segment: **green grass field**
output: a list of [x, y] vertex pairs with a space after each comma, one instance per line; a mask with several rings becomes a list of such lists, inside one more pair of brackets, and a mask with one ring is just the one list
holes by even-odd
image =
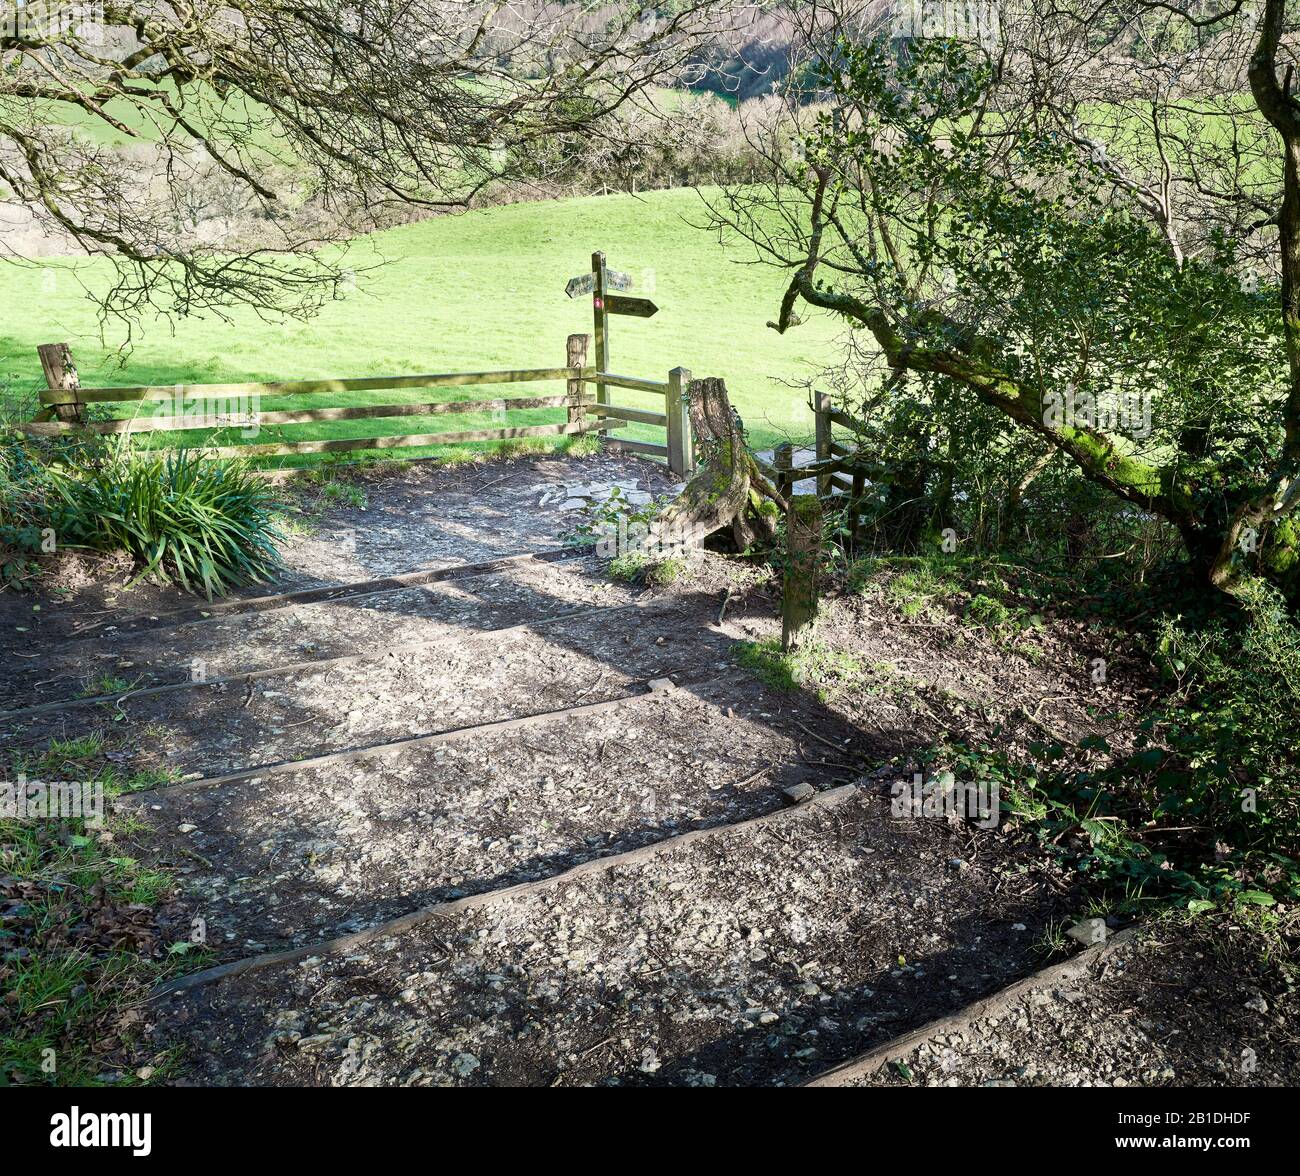
[[[783, 338], [764, 324], [776, 315], [783, 275], [766, 267], [744, 264], [752, 255], [739, 247], [729, 249], [687, 221], [703, 219], [699, 194], [683, 190], [507, 206], [424, 222], [359, 239], [349, 255], [358, 272], [356, 290], [306, 323], [271, 324], [241, 312], [232, 324], [213, 319], [145, 323], [124, 366], [116, 356], [117, 338], [101, 339], [90, 291], [108, 278], [103, 262], [54, 260], [23, 265], [0, 263], [0, 303], [7, 309], [0, 332], [0, 375], [17, 395], [44, 386], [35, 349], [40, 342], [70, 342], [85, 386], [223, 382], [561, 366], [568, 333], [591, 330], [591, 299], [566, 299], [564, 282], [587, 269], [592, 249], [605, 249], [609, 265], [633, 275], [637, 294], [651, 297], [662, 309], [652, 320], [614, 317], [611, 334], [611, 371], [661, 380], [678, 364], [701, 376], [723, 376], [756, 446], [809, 433], [812, 421], [801, 390], [787, 386], [810, 376], [832, 355], [838, 324], [816, 318]], [[372, 432], [416, 433], [475, 428], [492, 424], [490, 417], [448, 415], [288, 426], [263, 430], [256, 442], [365, 435]], [[264, 399], [264, 409], [553, 393], [561, 384]], [[563, 410], [511, 413], [511, 425], [559, 421]], [[653, 409], [653, 397], [616, 391], [615, 400]], [[662, 432], [635, 426], [622, 435], [662, 440]]]

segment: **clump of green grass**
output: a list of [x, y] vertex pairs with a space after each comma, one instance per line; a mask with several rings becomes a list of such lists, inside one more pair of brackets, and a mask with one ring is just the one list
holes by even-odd
[[1012, 610], [1000, 601], [981, 593], [971, 598], [967, 606], [967, 616], [978, 623], [993, 628], [1001, 628], [1010, 624], [1013, 618]]
[[611, 578], [626, 582], [639, 582], [652, 587], [666, 586], [676, 582], [687, 572], [687, 561], [682, 557], [673, 557], [653, 559], [641, 551], [633, 551], [616, 556], [608, 562], [607, 571]]
[[616, 556], [609, 560], [607, 567], [608, 574], [612, 579], [628, 582], [636, 582], [642, 575], [648, 562], [647, 558], [643, 553], [635, 551]]
[[242, 462], [217, 462], [188, 450], [165, 452], [133, 448], [125, 439], [104, 451], [74, 451], [50, 470], [53, 490], [63, 508], [65, 541], [101, 550], [126, 549], [141, 567], [137, 580], [151, 576], [207, 596], [224, 595], [239, 584], [267, 582], [280, 568], [273, 518], [279, 507], [271, 488]]
[[130, 680], [112, 674], [102, 674], [86, 680], [82, 688], [78, 693], [78, 697], [93, 697], [103, 695], [114, 695], [124, 693], [130, 689], [138, 679]]
[[868, 670], [856, 656], [815, 641], [790, 652], [783, 652], [779, 641], [773, 639], [756, 642], [739, 642], [735, 648], [738, 662], [752, 671], [770, 688], [785, 692], [807, 689], [814, 692], [822, 703], [830, 702], [863, 681], [868, 675]]
[[960, 580], [949, 562], [933, 556], [921, 557], [868, 557], [855, 561], [849, 568], [847, 581], [850, 591], [863, 595], [879, 586], [883, 587], [885, 597], [896, 605], [905, 617], [914, 618], [925, 615], [958, 595], [962, 589]]
[[365, 511], [368, 507], [368, 496], [364, 488], [351, 482], [339, 480], [331, 480], [324, 485], [321, 492], [321, 500], [324, 505], [345, 505], [355, 509]]
[[564, 439], [556, 448], [570, 458], [583, 458], [596, 456], [601, 451], [601, 440], [598, 434], [592, 433], [572, 435]]
[[684, 576], [688, 566], [684, 557], [670, 557], [651, 562], [646, 569], [644, 577], [645, 583], [654, 586], [665, 586], [676, 582]]
[[991, 630], [1001, 640], [1042, 621], [1012, 599], [1014, 594], [992, 561], [977, 557], [932, 554], [906, 557], [868, 557], [855, 561], [847, 571], [847, 588], [861, 596], [878, 589], [909, 619], [947, 614], [965, 622]]

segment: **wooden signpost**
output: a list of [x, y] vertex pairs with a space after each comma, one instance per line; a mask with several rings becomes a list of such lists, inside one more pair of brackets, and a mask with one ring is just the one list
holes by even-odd
[[[595, 286], [595, 272], [589, 272], [584, 274], [576, 276], [567, 283], [565, 290], [566, 295], [571, 299], [594, 292]], [[633, 282], [630, 276], [621, 272], [607, 269], [606, 274], [607, 288], [615, 290], [628, 290], [632, 288]]]
[[[566, 284], [565, 294], [572, 299], [590, 293], [593, 298], [593, 325], [595, 364], [598, 372], [609, 372], [609, 314], [617, 314], [648, 318], [657, 313], [658, 307], [649, 299], [630, 297], [610, 291], [629, 291], [633, 285], [632, 278], [627, 274], [607, 268], [604, 252], [598, 251], [592, 255], [590, 272], [576, 276]], [[596, 403], [603, 405], [609, 404], [608, 386], [604, 383], [596, 382]]]
[[[649, 319], [658, 312], [658, 306], [649, 299], [627, 295], [634, 283], [629, 275], [607, 268], [604, 252], [598, 251], [592, 254], [590, 271], [573, 277], [564, 288], [569, 299], [589, 294], [592, 298], [596, 401], [591, 411], [600, 420], [664, 426], [668, 433], [666, 446], [638, 440], [621, 440], [615, 443], [627, 451], [648, 453], [667, 458], [670, 469], [679, 476], [688, 477], [694, 470], [694, 450], [686, 389], [691, 374], [683, 368], [674, 368], [666, 382], [613, 375], [610, 370], [609, 326], [611, 314]], [[612, 404], [610, 387], [628, 388], [638, 392], [660, 394], [665, 398], [665, 413]]]

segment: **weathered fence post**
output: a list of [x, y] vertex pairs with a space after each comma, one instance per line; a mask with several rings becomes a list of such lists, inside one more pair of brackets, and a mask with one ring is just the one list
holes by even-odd
[[78, 372], [69, 347], [66, 343], [39, 344], [37, 349], [49, 390], [71, 393], [71, 400], [53, 406], [57, 420], [79, 424], [85, 424], [84, 402], [80, 398], [81, 385]]
[[[609, 372], [608, 335], [609, 317], [605, 305], [607, 293], [607, 268], [604, 252], [597, 251], [592, 254], [591, 262], [594, 275], [593, 307], [594, 319], [594, 341], [595, 365], [598, 372]], [[596, 397], [598, 404], [609, 404], [609, 393], [606, 385], [598, 381], [596, 385]]]
[[[567, 393], [570, 404], [567, 410], [569, 424], [579, 426], [581, 431], [585, 431], [586, 421], [586, 411], [583, 403], [586, 391], [586, 380], [581, 376], [567, 380]], [[590, 336], [585, 334], [572, 334], [567, 337], [566, 366], [570, 368], [583, 368], [587, 366], [588, 351]]]
[[668, 465], [672, 473], [681, 478], [688, 478], [694, 474], [696, 466], [687, 392], [687, 388], [692, 378], [690, 371], [678, 366], [670, 372], [668, 378], [669, 389], [666, 399]]
[[[831, 397], [825, 392], [815, 391], [815, 434], [816, 460], [820, 462], [827, 461], [832, 457], [831, 446]], [[831, 476], [829, 471], [818, 476], [817, 483], [817, 494], [824, 497], [831, 493]]]
[[850, 524], [850, 540], [852, 552], [856, 555], [860, 524], [861, 508], [861, 500], [865, 491], [865, 472], [859, 468], [855, 468], [852, 477], [852, 486], [848, 509], [851, 513]]
[[810, 637], [812, 623], [816, 616], [818, 603], [817, 582], [822, 540], [822, 508], [818, 495], [792, 494], [789, 498], [789, 509], [787, 517], [787, 553], [783, 581], [782, 612], [782, 648], [786, 653], [800, 648]]
[[777, 472], [777, 491], [787, 497], [791, 492], [795, 480], [793, 474], [793, 445], [789, 442], [783, 442], [775, 446], [773, 459], [774, 467]]

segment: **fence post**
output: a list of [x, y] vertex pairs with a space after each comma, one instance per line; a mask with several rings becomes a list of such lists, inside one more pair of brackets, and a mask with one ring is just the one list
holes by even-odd
[[794, 482], [793, 469], [793, 447], [791, 442], [782, 442], [774, 447], [774, 467], [777, 472], [777, 491], [786, 497], [791, 493]]
[[671, 370], [668, 377], [669, 388], [666, 399], [668, 464], [672, 473], [681, 478], [688, 478], [694, 474], [696, 465], [686, 389], [692, 378], [690, 370], [678, 367]]
[[852, 551], [855, 557], [858, 553], [857, 549], [859, 536], [861, 516], [861, 500], [865, 491], [865, 472], [859, 468], [853, 470], [852, 481], [852, 487], [849, 504], [849, 509], [851, 513], [850, 530], [850, 542]]
[[782, 610], [782, 648], [785, 653], [795, 650], [807, 642], [818, 607], [817, 582], [823, 534], [823, 518], [821, 502], [816, 495], [791, 494], [787, 519], [787, 556], [783, 579]]
[[[585, 431], [586, 421], [586, 411], [583, 405], [586, 389], [586, 381], [583, 377], [570, 378], [567, 383], [567, 394], [570, 402], [567, 412], [569, 424], [580, 426], [579, 431]], [[567, 337], [566, 366], [572, 368], [582, 368], [587, 366], [587, 359], [590, 336], [585, 334], [572, 334]]]
[[[827, 461], [832, 457], [831, 448], [831, 396], [818, 390], [815, 394], [815, 435], [816, 457], [818, 462]], [[817, 476], [817, 494], [822, 497], [828, 496], [831, 491], [830, 471]]]
[[[609, 372], [608, 334], [609, 317], [605, 307], [607, 280], [606, 258], [603, 252], [597, 251], [592, 254], [591, 262], [595, 280], [593, 293], [595, 366], [598, 372]], [[605, 384], [596, 382], [596, 399], [599, 404], [605, 405], [609, 404], [609, 391]]]
[[68, 344], [64, 343], [38, 345], [38, 354], [46, 377], [47, 387], [51, 390], [69, 392], [73, 394], [72, 402], [53, 406], [57, 420], [85, 425], [84, 403], [80, 396], [80, 378]]

